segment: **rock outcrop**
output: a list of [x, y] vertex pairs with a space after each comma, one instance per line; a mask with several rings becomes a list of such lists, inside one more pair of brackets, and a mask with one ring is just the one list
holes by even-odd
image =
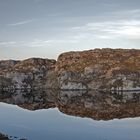
[[60, 55], [56, 64], [56, 70], [58, 73], [58, 79], [61, 90], [66, 88], [70, 89], [73, 87], [79, 87], [79, 89], [94, 89], [120, 91], [123, 90], [139, 90], [140, 88], [140, 50], [136, 50], [112, 49], [94, 49], [96, 50], [92, 50], [80, 52], [72, 52], [64, 53]]
[[[1, 70], [0, 71], [0, 87], [4, 89], [18, 89], [27, 88], [25, 89], [32, 88], [50, 88], [55, 85], [52, 83], [54, 82], [49, 82], [54, 80], [53, 78], [55, 71], [55, 65], [56, 61], [54, 60], [44, 59], [36, 58], [33, 58], [22, 61], [10, 61], [12, 60], [6, 61], [0, 61], [0, 66], [3, 66]], [[54, 85], [51, 85], [52, 84]]]
[[4, 89], [11, 88], [15, 89], [28, 88], [55, 88], [65, 90], [87, 90], [94, 89], [111, 91], [134, 90], [140, 90], [140, 50], [130, 49], [131, 50], [125, 49], [96, 49], [94, 50], [85, 51], [79, 52], [69, 52], [61, 54], [58, 58], [57, 62], [54, 60], [35, 58], [28, 59], [23, 61], [15, 61], [11, 60], [7, 61], [0, 61], [0, 87]]
[[0, 133], [0, 140], [9, 140], [8, 136]]

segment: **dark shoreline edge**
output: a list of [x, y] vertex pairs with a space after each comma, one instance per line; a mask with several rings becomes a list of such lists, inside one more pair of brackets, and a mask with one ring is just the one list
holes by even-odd
[[112, 93], [117, 92], [129, 92], [127, 93], [132, 92], [140, 92], [140, 89], [132, 89], [126, 90], [128, 89], [120, 90], [113, 90], [99, 89], [66, 89], [52, 88], [7, 88], [9, 89], [6, 88], [2, 89], [1, 87], [0, 89], [1, 93], [3, 91], [7, 92], [5, 91], [14, 91], [19, 90], [23, 91], [21, 90], [27, 91], [31, 91], [44, 90], [48, 90], [57, 91], [55, 90], [60, 91], [88, 91], [86, 92], [90, 91], [103, 92], [114, 92]]
[[7, 137], [9, 136], [2, 133], [0, 133], [0, 140], [11, 140]]

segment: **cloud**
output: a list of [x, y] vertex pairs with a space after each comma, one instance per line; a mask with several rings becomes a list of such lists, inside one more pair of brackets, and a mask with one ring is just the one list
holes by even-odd
[[12, 41], [8, 41], [10, 42], [0, 42], [0, 46], [12, 46], [16, 45], [16, 42]]
[[118, 36], [126, 37], [132, 39], [140, 39], [140, 26], [136, 27], [138, 26], [126, 26], [128, 25], [120, 27], [117, 31], [117, 29], [113, 29], [109, 31], [111, 33], [115, 35], [120, 35]]
[[26, 24], [30, 23], [34, 21], [34, 19], [29, 19], [31, 20], [26, 20], [14, 23], [8, 25], [11, 26], [17, 26]]
[[116, 38], [123, 38], [136, 39], [140, 39], [140, 20], [130, 20], [132, 21], [124, 20], [115, 20], [117, 21], [112, 21], [98, 22], [94, 22], [88, 23], [82, 26], [74, 27], [72, 28], [73, 32], [77, 33], [79, 36], [88, 35], [89, 38], [89, 34], [90, 35], [97, 38], [104, 39], [112, 39], [113, 37]]
[[29, 47], [27, 48], [31, 47], [29, 48], [40, 47], [50, 47], [58, 45], [70, 44], [74, 44], [78, 42], [74, 39], [59, 39], [45, 40], [35, 39], [31, 41], [21, 41], [13, 42], [15, 41], [0, 42], [0, 47], [7, 47], [5, 46], [10, 47]]
[[131, 17], [135, 18], [133, 17], [140, 17], [140, 9], [133, 9], [129, 10], [122, 10], [116, 11], [111, 13], [112, 15], [121, 17], [125, 17], [129, 16], [129, 19]]
[[51, 38], [53, 39], [34, 39], [30, 41], [21, 41], [13, 42], [15, 41], [4, 42], [0, 42], [0, 47], [6, 46], [10, 47], [27, 47], [34, 48], [43, 47], [47, 48], [57, 46], [65, 47], [70, 46], [90, 46], [98, 44], [101, 46], [103, 44], [110, 45], [114, 45], [113, 43], [117, 41], [121, 43], [132, 42], [134, 46], [134, 41], [137, 46], [140, 42], [140, 20], [130, 20], [132, 21], [124, 20], [117, 20], [115, 21], [95, 22], [91, 22], [81, 26], [78, 26], [70, 28], [66, 31], [70, 33], [66, 36], [65, 37], [63, 36], [59, 38], [55, 39]]

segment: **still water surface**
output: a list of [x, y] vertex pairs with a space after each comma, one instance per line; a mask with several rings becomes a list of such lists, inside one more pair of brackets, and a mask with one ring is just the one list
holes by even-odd
[[0, 132], [7, 134], [10, 136], [18, 136], [14, 139], [26, 138], [29, 140], [87, 140], [140, 140], [140, 120], [139, 116], [140, 110], [140, 103], [139, 99], [140, 93], [128, 93], [114, 94], [89, 92], [67, 91], [56, 92], [52, 91], [36, 91], [32, 92], [22, 91], [16, 91], [8, 93], [1, 93], [0, 100]]

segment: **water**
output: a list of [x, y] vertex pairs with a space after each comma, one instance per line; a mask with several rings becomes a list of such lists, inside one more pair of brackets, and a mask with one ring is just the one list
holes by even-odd
[[140, 93], [102, 93], [90, 91], [91, 92], [77, 91], [43, 91], [40, 90], [36, 91], [21, 91], [5, 92], [1, 92], [0, 101], [0, 132], [7, 134], [10, 136], [15, 136], [18, 138], [12, 138], [15, 139], [25, 138], [29, 140], [78, 140], [76, 139], [85, 140], [139, 140], [140, 136], [140, 99]]

